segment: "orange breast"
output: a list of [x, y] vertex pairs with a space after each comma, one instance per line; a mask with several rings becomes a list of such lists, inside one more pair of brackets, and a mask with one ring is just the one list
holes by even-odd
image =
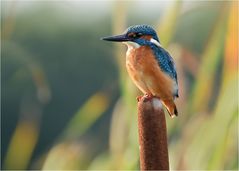
[[173, 99], [173, 80], [161, 70], [157, 61], [153, 55], [153, 53], [150, 47], [144, 46], [140, 46], [142, 47], [128, 49], [126, 60], [126, 64], [127, 70], [129, 74], [133, 81], [140, 90], [144, 93], [149, 93], [162, 99]]

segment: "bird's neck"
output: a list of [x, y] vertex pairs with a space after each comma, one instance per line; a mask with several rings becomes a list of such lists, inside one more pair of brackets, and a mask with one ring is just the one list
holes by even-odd
[[130, 41], [126, 42], [122, 42], [127, 45], [128, 49], [137, 48], [139, 48], [141, 45], [135, 42]]
[[138, 43], [130, 41], [126, 42], [122, 42], [127, 45], [128, 49], [127, 48], [126, 56], [129, 56], [131, 52], [139, 48], [140, 47], [142, 46], [138, 44]]
[[149, 40], [142, 39], [138, 41], [140, 42], [134, 42], [132, 41], [122, 42], [127, 45], [128, 48], [127, 53], [127, 54], [131, 52], [131, 50], [135, 50], [143, 46], [148, 46], [152, 48], [153, 50], [155, 47], [159, 47], [162, 48], [161, 44], [156, 40], [152, 38]]
[[152, 38], [148, 39], [139, 39], [136, 41], [128, 41], [123, 43], [125, 44], [129, 47], [127, 48], [139, 48], [141, 46], [151, 46], [149, 47], [154, 46], [161, 47], [162, 49], [162, 47], [159, 41], [155, 39]]

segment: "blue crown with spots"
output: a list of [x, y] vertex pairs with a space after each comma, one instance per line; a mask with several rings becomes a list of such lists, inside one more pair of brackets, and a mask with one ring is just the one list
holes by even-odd
[[135, 25], [130, 27], [126, 29], [125, 33], [132, 33], [130, 32], [136, 33], [140, 33], [144, 35], [151, 35], [153, 38], [154, 39], [158, 41], [160, 40], [158, 39], [156, 31], [150, 26], [145, 24], [141, 24], [143, 25]]

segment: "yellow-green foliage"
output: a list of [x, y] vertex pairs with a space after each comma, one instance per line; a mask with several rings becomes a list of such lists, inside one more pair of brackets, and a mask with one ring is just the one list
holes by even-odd
[[[229, 170], [238, 169], [238, 72], [238, 1], [229, 1], [221, 2], [215, 13], [213, 20], [209, 23], [199, 22], [205, 24], [210, 24], [206, 38], [201, 43], [202, 49], [194, 46], [204, 33], [198, 32], [193, 33], [194, 37], [184, 36], [185, 40], [191, 42], [191, 45], [178, 41], [175, 35], [188, 34], [177, 30], [180, 24], [189, 23], [188, 27], [192, 19], [185, 22], [185, 17], [203, 12], [214, 5], [209, 2], [205, 2], [198, 6], [192, 2], [177, 1], [172, 3], [163, 16], [153, 23], [156, 27], [159, 34], [162, 45], [169, 50], [171, 54], [175, 54], [179, 75], [179, 97], [176, 101], [179, 109], [179, 117], [172, 120], [167, 115], [170, 167], [174, 170], [206, 170], [210, 169], [217, 170]], [[114, 105], [111, 119], [107, 149], [91, 157], [90, 143], [81, 139], [98, 121], [110, 107], [110, 99], [108, 94], [100, 90], [90, 97], [77, 111], [61, 133], [60, 138], [56, 140], [54, 145], [37, 159], [37, 166], [44, 169], [89, 169], [120, 170], [139, 169], [139, 160], [136, 103], [136, 96], [141, 94], [136, 89], [127, 75], [125, 67], [125, 49], [117, 43], [114, 47], [114, 54], [118, 69], [120, 96]], [[12, 137], [4, 163], [4, 168], [10, 168], [14, 161], [15, 168], [26, 169], [37, 141], [39, 132], [37, 126], [20, 121]], [[128, 16], [137, 1], [115, 1], [113, 6], [111, 24], [113, 34], [121, 33], [128, 25]], [[198, 67], [190, 70], [190, 63], [186, 61], [185, 54], [190, 54], [187, 59], [196, 63]], [[185, 28], [186, 32], [193, 32], [191, 28]], [[196, 6], [188, 9], [187, 5]], [[19, 148], [19, 143], [24, 144]], [[21, 157], [16, 154], [22, 153]]]

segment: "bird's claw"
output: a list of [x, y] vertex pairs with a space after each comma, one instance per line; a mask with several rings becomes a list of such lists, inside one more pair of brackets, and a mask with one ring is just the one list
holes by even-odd
[[143, 97], [143, 102], [145, 102], [149, 101], [153, 98], [155, 97], [151, 94], [145, 94]]
[[143, 98], [143, 102], [145, 102], [149, 101], [153, 98], [155, 97], [151, 94], [146, 94], [142, 96], [137, 96], [137, 98], [136, 98], [138, 102]]
[[143, 98], [143, 96], [137, 96], [137, 98], [136, 98], [138, 102], [142, 99], [140, 98]]

